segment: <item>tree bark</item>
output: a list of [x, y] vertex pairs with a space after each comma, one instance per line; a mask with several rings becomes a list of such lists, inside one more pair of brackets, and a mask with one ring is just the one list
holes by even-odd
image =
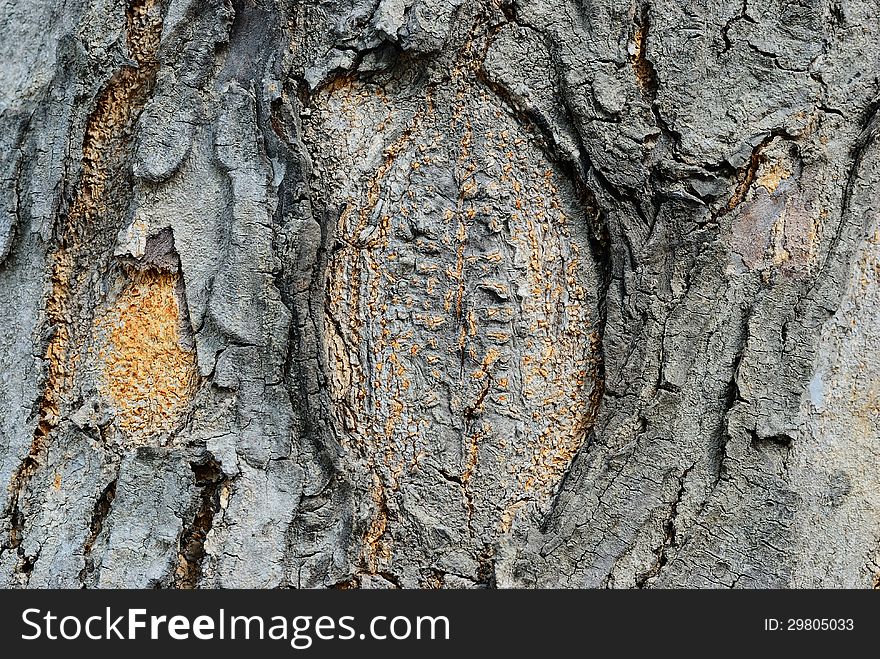
[[10, 587], [872, 587], [880, 574], [880, 246], [878, 129], [880, 14], [871, 0], [650, 0], [34, 0], [0, 7], [0, 318], [0, 482], [0, 584]]

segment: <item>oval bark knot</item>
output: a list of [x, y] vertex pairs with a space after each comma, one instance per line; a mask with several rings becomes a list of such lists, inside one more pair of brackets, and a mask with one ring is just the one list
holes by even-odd
[[569, 182], [544, 155], [527, 130], [505, 112], [495, 96], [478, 84], [471, 71], [464, 68], [455, 71], [452, 93], [410, 95], [397, 88], [358, 83], [324, 90], [305, 128], [309, 144], [324, 145], [313, 154], [319, 170], [333, 183], [328, 208], [339, 208], [326, 282], [325, 322], [328, 378], [340, 437], [371, 474], [366, 485], [375, 511], [365, 530], [365, 565], [373, 573], [414, 552], [406, 536], [412, 531], [434, 534], [441, 545], [464, 546], [475, 559], [486, 542], [509, 529], [516, 511], [529, 503], [543, 510], [592, 425], [599, 376], [597, 274], [589, 251], [586, 219]]

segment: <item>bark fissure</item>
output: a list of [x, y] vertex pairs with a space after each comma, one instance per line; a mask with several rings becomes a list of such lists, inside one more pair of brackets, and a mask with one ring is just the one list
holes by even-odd
[[690, 465], [678, 478], [678, 487], [675, 497], [669, 506], [668, 514], [662, 525], [663, 537], [661, 545], [655, 550], [656, 556], [656, 561], [650, 568], [639, 576], [636, 581], [636, 587], [644, 588], [649, 581], [659, 576], [669, 559], [669, 551], [676, 546], [678, 530], [677, 525], [678, 509], [686, 492], [686, 480], [695, 465]]
[[221, 489], [228, 484], [230, 480], [216, 460], [210, 458], [202, 462], [191, 464], [196, 486], [199, 490], [199, 505], [192, 520], [182, 531], [179, 538], [178, 563], [172, 583], [173, 587], [181, 589], [192, 589], [198, 587], [202, 572], [202, 567], [205, 556], [205, 541], [214, 524], [214, 518], [220, 508]]
[[94, 546], [104, 527], [105, 523], [111, 512], [117, 489], [118, 478], [114, 478], [104, 489], [96, 501], [93, 510], [88, 535], [82, 549], [85, 564], [79, 575], [79, 579], [84, 585], [95, 568], [92, 556]]

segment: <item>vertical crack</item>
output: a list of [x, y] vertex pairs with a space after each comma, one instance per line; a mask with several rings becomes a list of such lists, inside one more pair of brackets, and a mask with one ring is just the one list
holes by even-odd
[[675, 546], [677, 541], [677, 533], [676, 522], [678, 514], [678, 508], [686, 491], [686, 480], [688, 475], [695, 466], [695, 463], [686, 468], [678, 480], [678, 489], [669, 509], [667, 517], [663, 525], [664, 537], [662, 542], [656, 551], [656, 559], [653, 565], [636, 579], [636, 586], [643, 589], [650, 580], [656, 578], [667, 563], [669, 549]]
[[745, 198], [752, 186], [756, 177], [759, 168], [766, 158], [763, 154], [763, 149], [768, 145], [775, 135], [771, 133], [757, 145], [753, 150], [748, 163], [739, 173], [739, 178], [736, 189], [725, 206], [721, 208], [716, 217], [720, 217], [735, 209]]
[[204, 462], [191, 464], [197, 487], [201, 489], [199, 506], [190, 525], [184, 528], [179, 538], [178, 565], [171, 586], [180, 589], [195, 589], [200, 581], [205, 553], [204, 544], [208, 533], [212, 529], [215, 515], [220, 508], [220, 489], [229, 479], [223, 472], [220, 464], [212, 458]]
[[641, 6], [640, 14], [635, 19], [636, 29], [633, 39], [633, 51], [631, 55], [631, 63], [636, 79], [637, 85], [642, 93], [651, 104], [656, 100], [658, 85], [658, 77], [652, 62], [647, 58], [647, 49], [650, 24], [649, 15], [650, 7], [647, 3]]
[[731, 50], [733, 43], [729, 35], [729, 31], [734, 25], [740, 21], [745, 20], [751, 23], [755, 23], [757, 22], [748, 15], [748, 0], [742, 0], [742, 6], [739, 14], [738, 14], [726, 22], [722, 27], [720, 33], [725, 46], [720, 53], [723, 54]]
[[114, 478], [102, 491], [95, 503], [91, 520], [89, 534], [83, 546], [82, 552], [85, 564], [79, 575], [79, 579], [84, 585], [89, 575], [94, 572], [94, 562], [91, 554], [95, 543], [104, 528], [104, 524], [110, 512], [116, 495], [118, 478]]

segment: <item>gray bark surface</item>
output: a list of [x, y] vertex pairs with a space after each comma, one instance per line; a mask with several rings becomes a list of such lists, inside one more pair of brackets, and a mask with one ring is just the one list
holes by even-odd
[[0, 585], [10, 587], [873, 587], [880, 573], [880, 146], [880, 10], [873, 0], [630, 0], [7, 0], [0, 5], [0, 474]]

